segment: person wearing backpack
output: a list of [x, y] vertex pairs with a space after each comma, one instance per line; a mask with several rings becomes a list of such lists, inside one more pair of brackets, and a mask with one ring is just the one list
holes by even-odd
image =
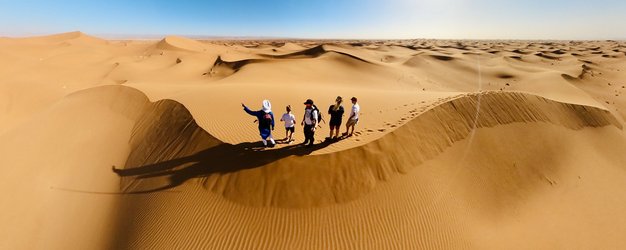
[[303, 144], [308, 147], [312, 146], [314, 143], [314, 136], [317, 125], [321, 119], [321, 114], [317, 108], [314, 104], [313, 100], [309, 99], [304, 103], [305, 107], [305, 113], [303, 119], [301, 123], [304, 126], [303, 131], [304, 129], [305, 140]]
[[[263, 145], [267, 147], [274, 147], [276, 144], [271, 132], [274, 130], [274, 125], [275, 125], [273, 112], [271, 110], [271, 104], [269, 100], [263, 100], [262, 105], [262, 109], [257, 111], [251, 111], [246, 105], [242, 103], [242, 107], [244, 108], [244, 111], [250, 115], [257, 117], [258, 124], [258, 128], [262, 139]], [[268, 145], [267, 141], [268, 137], [271, 143], [272, 144]]]

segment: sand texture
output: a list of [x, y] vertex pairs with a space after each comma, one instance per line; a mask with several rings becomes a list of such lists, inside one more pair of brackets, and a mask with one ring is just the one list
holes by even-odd
[[[0, 187], [4, 193], [0, 207], [0, 249], [531, 249], [614, 249], [626, 246], [626, 97], [626, 43], [617, 41], [458, 41], [432, 40], [374, 41], [251, 41], [200, 41], [172, 35], [156, 41], [113, 41], [74, 32], [40, 37], [0, 39]], [[324, 114], [337, 95], [344, 97], [346, 110], [350, 111], [349, 97], [358, 96], [361, 112], [355, 135], [336, 142], [324, 141], [330, 130], [325, 122], [316, 133], [316, 144], [308, 149], [299, 145], [304, 138], [300, 124], [306, 99], [313, 99]], [[271, 100], [277, 120], [290, 104], [298, 121], [294, 144], [280, 144], [268, 150], [262, 147], [254, 118], [242, 112], [241, 102], [258, 111], [264, 98]], [[277, 121], [274, 137], [284, 138], [283, 124]]]

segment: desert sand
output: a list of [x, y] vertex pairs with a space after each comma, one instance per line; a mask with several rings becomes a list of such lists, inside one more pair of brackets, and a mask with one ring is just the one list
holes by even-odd
[[[626, 43], [617, 41], [458, 41], [432, 40], [372, 41], [243, 40], [239, 41], [202, 41], [173, 36], [154, 41], [109, 41], [78, 32], [73, 32], [42, 37], [0, 38], [0, 189], [3, 193], [0, 208], [0, 249], [483, 249], [614, 249], [626, 246], [626, 97]], [[324, 112], [337, 96], [359, 98], [361, 113], [355, 136], [333, 143], [322, 141], [330, 133], [326, 123], [316, 132], [316, 146], [307, 149], [297, 144], [303, 141], [302, 126], [296, 127], [296, 144], [280, 144], [273, 149], [262, 149], [254, 118], [242, 112], [241, 103], [260, 110], [262, 99], [270, 99], [277, 119], [290, 104], [298, 121], [302, 118], [305, 100], [311, 97]], [[284, 137], [283, 124], [276, 122], [275, 138]]]

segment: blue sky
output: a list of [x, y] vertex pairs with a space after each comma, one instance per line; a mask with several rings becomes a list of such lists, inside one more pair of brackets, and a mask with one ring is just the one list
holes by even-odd
[[213, 1], [115, 0], [102, 1], [78, 0], [39, 1], [31, 0], [0, 0], [0, 36], [23, 36], [56, 33], [79, 30], [89, 34], [107, 37], [123, 35], [140, 37], [145, 35], [160, 36], [164, 35], [262, 37], [323, 38], [394, 38], [489, 39], [626, 39], [626, 1], [610, 0], [555, 0], [551, 1], [525, 0], [317, 0], [270, 0], [266, 1], [234, 0]]

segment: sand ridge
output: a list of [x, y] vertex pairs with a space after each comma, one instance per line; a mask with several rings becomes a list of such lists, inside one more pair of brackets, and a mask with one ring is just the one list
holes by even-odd
[[[206, 189], [219, 193], [231, 200], [253, 206], [301, 207], [320, 206], [350, 201], [366, 194], [372, 190], [378, 181], [388, 180], [393, 174], [409, 172], [408, 166], [417, 166], [434, 157], [456, 142], [469, 136], [472, 130], [519, 122], [525, 123], [544, 122], [578, 130], [587, 127], [613, 126], [621, 130], [623, 125], [606, 110], [586, 106], [560, 103], [528, 94], [488, 92], [454, 98], [417, 115], [406, 124], [377, 140], [356, 148], [326, 154], [310, 155], [315, 150], [328, 146], [329, 142], [321, 143], [312, 148], [305, 148], [299, 145], [292, 145], [264, 151], [255, 143], [228, 144], [220, 141], [198, 127], [193, 118], [182, 105], [169, 101], [158, 101], [156, 111], [151, 110], [140, 119], [133, 129], [131, 152], [125, 166], [116, 171], [122, 176], [129, 177], [123, 180], [123, 190], [133, 193], [153, 192], [173, 188], [191, 179], [202, 178]], [[184, 115], [180, 118], [166, 117], [172, 115]]]

